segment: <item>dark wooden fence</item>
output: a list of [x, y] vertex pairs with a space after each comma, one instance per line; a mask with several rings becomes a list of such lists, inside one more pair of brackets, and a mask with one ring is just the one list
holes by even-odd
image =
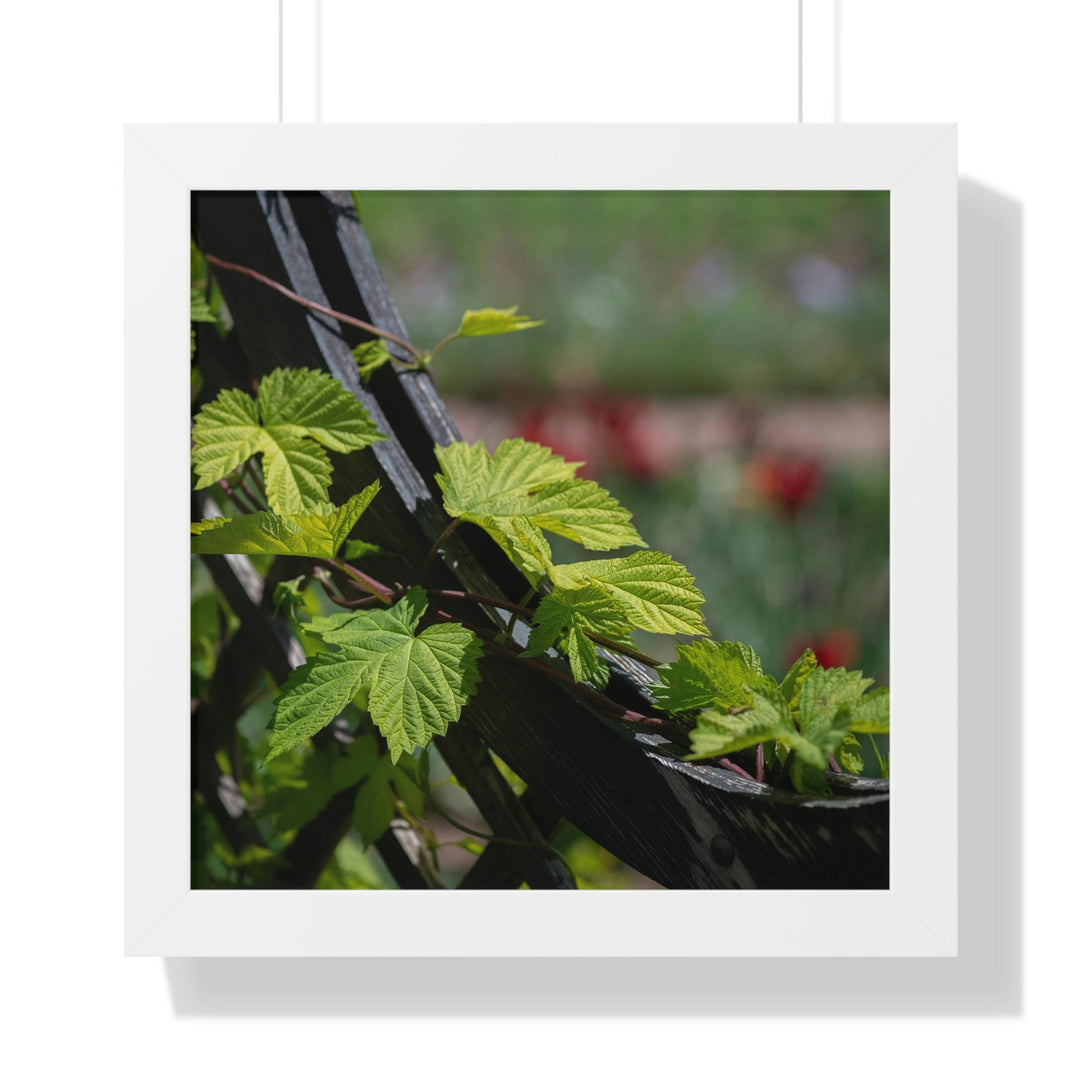
[[[759, 785], [721, 768], [685, 763], [661, 735], [639, 733], [590, 711], [580, 700], [520, 663], [489, 656], [479, 692], [437, 747], [496, 835], [543, 844], [565, 818], [634, 868], [668, 888], [888, 888], [888, 783], [843, 777], [833, 799], [805, 797]], [[349, 350], [365, 338], [363, 332], [309, 311], [245, 276], [223, 273], [218, 278], [236, 327], [224, 341], [209, 327], [199, 326], [199, 360], [207, 399], [226, 386], [244, 386], [279, 366], [328, 370], [363, 403], [390, 439], [367, 452], [334, 458], [333, 501], [340, 503], [377, 477], [383, 490], [364, 517], [373, 535], [393, 537], [393, 554], [378, 557], [372, 572], [385, 581], [413, 581], [428, 549], [448, 523], [436, 483], [433, 447], [459, 438], [428, 373], [379, 370], [368, 387], [361, 384]], [[198, 193], [193, 198], [193, 226], [202, 250], [262, 272], [308, 298], [407, 337], [347, 192]], [[301, 561], [279, 557], [264, 582], [243, 556], [205, 556], [215, 582], [241, 620], [241, 629], [227, 641], [207, 698], [192, 713], [193, 784], [235, 850], [254, 840], [253, 822], [235, 783], [216, 766], [216, 752], [228, 743], [243, 702], [262, 668], [278, 683], [303, 656], [288, 627], [270, 614], [273, 585], [300, 573]], [[451, 535], [446, 561], [428, 573], [429, 585], [517, 600], [529, 586], [483, 532], [466, 525]], [[544, 848], [491, 843], [466, 876], [462, 888], [574, 888], [564, 866]], [[278, 887], [310, 888], [348, 828], [356, 788], [339, 793], [290, 843]], [[609, 656], [613, 677], [608, 693], [627, 707], [649, 714], [648, 671], [625, 657]], [[420, 871], [392, 830], [377, 847], [402, 888], [438, 887]], [[519, 800], [496, 767], [493, 750], [529, 785]], [[463, 603], [449, 609], [475, 623], [489, 621], [483, 609]], [[332, 725], [320, 739], [337, 737]]]

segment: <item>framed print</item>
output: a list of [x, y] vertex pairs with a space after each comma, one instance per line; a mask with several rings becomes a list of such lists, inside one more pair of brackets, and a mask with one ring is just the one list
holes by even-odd
[[[135, 955], [456, 956], [956, 956], [956, 134], [950, 126], [477, 126], [128, 127], [125, 368], [128, 392], [127, 951]], [[641, 934], [675, 915], [681, 924], [740, 927], [737, 936]], [[916, 782], [916, 745], [933, 742], [938, 783]], [[179, 522], [180, 490], [190, 491], [190, 525]], [[147, 552], [146, 522], [165, 550]]]

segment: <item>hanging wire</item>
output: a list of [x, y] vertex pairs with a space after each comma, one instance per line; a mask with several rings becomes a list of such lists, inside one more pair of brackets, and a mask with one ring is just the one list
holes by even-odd
[[803, 123], [803, 0], [798, 0], [798, 122]]
[[278, 0], [278, 123], [283, 123], [285, 119], [285, 17], [284, 12], [285, 0]]

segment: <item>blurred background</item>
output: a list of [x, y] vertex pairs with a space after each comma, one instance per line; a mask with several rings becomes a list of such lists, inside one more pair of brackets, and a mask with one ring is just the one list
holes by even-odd
[[[628, 506], [645, 541], [689, 566], [707, 599], [704, 616], [715, 637], [747, 641], [776, 676], [808, 645], [825, 665], [859, 669], [888, 685], [889, 207], [887, 192], [356, 192], [360, 212], [378, 261], [414, 343], [427, 348], [454, 329], [465, 308], [517, 306], [544, 326], [514, 335], [458, 342], [441, 354], [432, 372], [464, 438], [494, 444], [519, 435], [588, 464], [584, 470]], [[649, 884], [570, 828], [558, 838], [584, 887], [631, 887]], [[662, 659], [673, 659], [673, 639], [642, 636], [642, 648]], [[866, 750], [867, 775], [878, 774], [873, 754]], [[581, 558], [569, 544], [556, 557]]]

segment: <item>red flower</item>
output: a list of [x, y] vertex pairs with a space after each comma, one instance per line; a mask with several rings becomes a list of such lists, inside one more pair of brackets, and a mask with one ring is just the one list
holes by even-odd
[[787, 664], [793, 664], [807, 647], [813, 650], [820, 666], [824, 668], [839, 667], [850, 669], [858, 658], [861, 643], [857, 634], [847, 628], [834, 628], [821, 637], [792, 639], [787, 650]]
[[816, 460], [762, 454], [752, 459], [744, 468], [744, 481], [748, 487], [782, 509], [785, 513], [792, 515], [815, 497], [820, 489], [823, 473], [822, 467]]

